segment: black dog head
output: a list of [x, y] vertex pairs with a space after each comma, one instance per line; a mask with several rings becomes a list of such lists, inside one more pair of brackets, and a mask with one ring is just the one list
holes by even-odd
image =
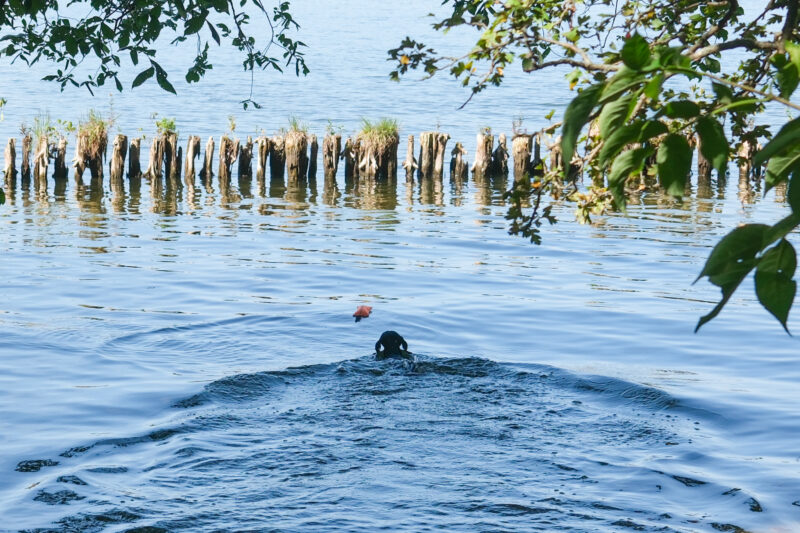
[[[403, 357], [405, 351], [407, 354], [408, 345], [404, 338], [395, 331], [385, 331], [376, 343], [375, 348], [378, 360], [390, 357]], [[381, 350], [381, 346], [383, 346], [383, 350]]]

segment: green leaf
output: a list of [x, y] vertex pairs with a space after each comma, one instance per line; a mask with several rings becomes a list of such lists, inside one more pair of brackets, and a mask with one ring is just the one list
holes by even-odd
[[786, 323], [796, 292], [796, 283], [793, 278], [797, 264], [795, 248], [786, 239], [781, 239], [777, 245], [767, 251], [760, 260], [756, 269], [755, 280], [756, 293], [760, 302], [782, 325], [789, 333]]
[[697, 120], [696, 130], [700, 138], [700, 150], [702, 154], [711, 164], [721, 176], [725, 173], [728, 160], [729, 148], [728, 142], [723, 129], [719, 122], [714, 119], [707, 116], [702, 116]]
[[678, 101], [668, 102], [664, 108], [664, 112], [669, 118], [678, 119], [688, 119], [696, 117], [700, 114], [700, 108], [698, 104], [692, 101], [686, 100], [682, 100]]
[[772, 139], [754, 156], [753, 163], [756, 167], [760, 166], [774, 155], [782, 151], [788, 147], [797, 144], [800, 140], [800, 116], [786, 123]]
[[156, 77], [158, 83], [160, 87], [164, 90], [169, 92], [173, 94], [177, 94], [176, 91], [172, 85], [168, 80], [166, 74], [160, 71], [159, 71]]
[[787, 198], [793, 213], [796, 215], [800, 215], [800, 172], [796, 169], [793, 173], [789, 184]]
[[563, 158], [567, 169], [574, 153], [577, 140], [581, 130], [588, 120], [605, 86], [601, 83], [589, 87], [580, 92], [570, 103], [565, 111], [561, 145]]
[[768, 163], [766, 171], [765, 182], [767, 191], [779, 183], [788, 179], [791, 173], [800, 170], [800, 147], [796, 147], [786, 155], [778, 155], [771, 157]]
[[652, 77], [652, 79], [646, 84], [644, 89], [644, 93], [647, 97], [651, 99], [655, 99], [659, 96], [664, 78], [664, 74], [659, 72], [659, 73]]
[[710, 313], [700, 318], [695, 329], [695, 333], [706, 323], [718, 315], [743, 280], [757, 264], [756, 256], [768, 243], [768, 237], [771, 227], [763, 224], [748, 224], [737, 228], [721, 239], [713, 249], [702, 271], [695, 282], [704, 276], [708, 276], [711, 283], [721, 288], [722, 292], [722, 298]]
[[645, 78], [644, 74], [635, 71], [624, 66], [609, 80], [602, 92], [600, 99], [603, 103], [616, 99], [622, 94], [630, 90], [637, 88], [645, 82]]
[[641, 129], [641, 122], [636, 124], [626, 125], [619, 128], [612, 132], [608, 138], [604, 139], [604, 143], [598, 157], [598, 161], [604, 168], [608, 162], [625, 146], [638, 140]]
[[624, 208], [625, 202], [624, 185], [629, 176], [633, 174], [638, 174], [641, 172], [645, 159], [654, 152], [652, 147], [646, 147], [628, 150], [615, 159], [608, 176], [608, 186], [614, 197], [615, 205], [620, 209]]
[[660, 183], [667, 193], [674, 196], [682, 196], [685, 188], [686, 178], [691, 170], [693, 154], [688, 142], [684, 136], [676, 134], [669, 134], [659, 146], [656, 158]]
[[151, 66], [150, 68], [146, 69], [138, 74], [134, 80], [132, 84], [132, 88], [138, 87], [138, 86], [142, 85], [145, 81], [153, 76], [156, 70]]
[[712, 83], [712, 88], [716, 96], [719, 103], [727, 104], [733, 101], [734, 96], [730, 88], [723, 84], [716, 83]]
[[625, 41], [621, 51], [621, 56], [624, 64], [629, 68], [635, 70], [640, 70], [647, 65], [650, 60], [650, 52], [647, 40], [637, 33]]
[[609, 137], [611, 133], [623, 125], [628, 118], [632, 108], [634, 96], [630, 95], [619, 99], [603, 106], [599, 116], [598, 121], [601, 136], [604, 140]]

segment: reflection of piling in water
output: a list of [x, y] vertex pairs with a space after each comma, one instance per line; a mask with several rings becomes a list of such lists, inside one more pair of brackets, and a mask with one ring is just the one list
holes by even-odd
[[457, 142], [451, 153], [450, 171], [451, 181], [462, 182], [467, 180], [467, 164], [464, 158], [467, 153], [461, 142]]
[[341, 134], [327, 134], [323, 141], [323, 171], [326, 181], [336, 176], [338, 169], [339, 160], [341, 151]]
[[408, 136], [407, 152], [406, 157], [402, 165], [406, 172], [406, 181], [413, 181], [414, 172], [418, 169], [418, 163], [414, 155], [414, 138], [413, 134]]
[[494, 138], [489, 131], [484, 131], [477, 134], [475, 159], [471, 169], [475, 178], [480, 179], [487, 176], [491, 164], [491, 160]]

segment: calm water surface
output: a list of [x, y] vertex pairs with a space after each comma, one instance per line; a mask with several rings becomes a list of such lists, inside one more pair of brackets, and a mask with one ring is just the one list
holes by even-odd
[[[692, 285], [713, 244], [739, 222], [776, 220], [787, 211], [780, 197], [738, 187], [736, 178], [698, 188], [681, 204], [651, 192], [634, 202], [627, 216], [610, 215], [587, 227], [575, 224], [570, 205], [555, 207], [560, 224], [546, 228], [540, 248], [505, 233], [504, 178], [464, 183], [392, 183], [373, 189], [338, 177], [337, 183], [234, 180], [231, 187], [126, 181], [124, 190], [111, 190], [109, 183], [50, 182], [46, 191], [17, 180], [0, 212], [0, 246], [3, 256], [0, 314], [0, 531], [65, 531], [795, 531], [800, 529], [800, 412], [798, 345], [757, 304], [749, 281], [720, 317], [693, 335], [694, 324], [717, 301], [718, 291], [703, 281]], [[269, 106], [244, 114], [236, 103], [247, 96], [249, 77], [222, 63], [205, 85], [180, 88], [180, 100], [150, 88], [113, 97], [122, 132], [152, 134], [151, 112], [177, 117], [181, 136], [222, 134], [229, 113], [237, 113], [237, 134], [277, 130], [296, 113], [320, 136], [329, 118], [350, 132], [362, 116], [397, 116], [404, 136], [439, 126], [474, 152], [474, 134], [485, 124], [510, 134], [511, 119], [522, 114], [533, 128], [545, 123], [541, 116], [569, 99], [559, 76], [536, 82], [522, 76], [457, 112], [465, 93], [448, 81], [386, 83], [385, 51], [406, 34], [426, 34], [425, 1], [384, 5], [352, 0], [335, 9], [297, 6], [314, 73], [305, 80], [258, 75], [256, 98]], [[4, 65], [0, 90], [10, 102], [0, 129], [0, 143], [41, 110], [74, 121], [91, 106], [107, 108], [106, 94], [93, 99], [37, 82], [40, 70]], [[417, 363], [375, 362], [369, 354], [384, 329], [398, 329], [417, 355]], [[356, 324], [350, 316], [358, 304], [374, 306], [373, 316]], [[457, 34], [441, 46], [467, 42]]]

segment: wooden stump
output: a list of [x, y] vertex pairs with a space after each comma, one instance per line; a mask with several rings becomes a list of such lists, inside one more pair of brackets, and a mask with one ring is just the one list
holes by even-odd
[[490, 167], [491, 169], [491, 173], [495, 175], [507, 175], [509, 171], [508, 166], [509, 153], [508, 151], [506, 135], [501, 133], [498, 137], [498, 144], [492, 155], [492, 159]]
[[240, 178], [245, 177], [252, 177], [252, 167], [253, 145], [252, 137], [248, 136], [246, 143], [240, 147], [238, 169], [238, 175]]
[[739, 169], [740, 179], [749, 179], [753, 171], [753, 158], [756, 152], [756, 144], [745, 139], [739, 148], [738, 155], [740, 159], [740, 165]]
[[129, 148], [129, 157], [128, 176], [129, 180], [140, 178], [141, 174], [140, 157], [140, 152], [141, 138], [136, 138], [131, 140]]
[[210, 180], [213, 175], [212, 167], [215, 148], [215, 143], [213, 137], [209, 137], [205, 148], [204, 163], [201, 172], [203, 180]]
[[341, 134], [328, 134], [323, 141], [323, 171], [326, 179], [335, 179], [338, 169], [339, 157], [341, 150]]
[[388, 137], [362, 136], [357, 141], [357, 166], [359, 174], [369, 178], [396, 180], [397, 174], [397, 152], [399, 144], [399, 136], [395, 135]]
[[283, 136], [276, 135], [271, 138], [270, 143], [270, 165], [271, 179], [278, 179], [283, 180], [285, 170], [286, 160], [285, 140]]
[[309, 151], [308, 174], [308, 178], [312, 179], [316, 177], [317, 169], [318, 155], [319, 149], [317, 136], [312, 133], [309, 137]]
[[165, 145], [165, 136], [158, 136], [153, 139], [149, 155], [149, 164], [144, 174], [147, 179], [160, 179], [162, 176], [162, 163], [164, 159]]
[[200, 136], [190, 135], [187, 141], [186, 151], [184, 163], [184, 179], [187, 185], [190, 184], [194, 184], [196, 172], [195, 165], [195, 160], [199, 158], [200, 154]]
[[701, 182], [704, 184], [710, 184], [712, 169], [711, 163], [704, 157], [701, 151], [701, 141], [699, 137], [697, 139], [697, 164], [698, 186], [700, 186]]
[[414, 156], [414, 136], [409, 134], [408, 138], [407, 151], [406, 158], [402, 165], [406, 172], [406, 182], [413, 181], [414, 171], [418, 169], [418, 164], [416, 159]]
[[541, 157], [541, 133], [536, 133], [533, 137], [533, 159], [531, 165], [531, 172], [533, 176], [543, 177], [545, 173], [544, 163]]
[[422, 178], [428, 178], [433, 176], [436, 153], [437, 137], [437, 132], [422, 132], [420, 135], [420, 151], [418, 161], [419, 176]]
[[55, 153], [54, 166], [54, 172], [53, 177], [56, 179], [64, 179], [67, 177], [66, 156], [67, 139], [63, 137], [60, 137]]
[[31, 174], [30, 163], [30, 156], [32, 139], [30, 134], [26, 134], [22, 140], [22, 148], [21, 175], [23, 180], [29, 179]]
[[299, 131], [289, 131], [285, 137], [285, 154], [287, 174], [289, 180], [296, 180], [305, 177], [308, 166], [308, 156], [307, 152], [308, 146], [308, 139], [306, 133]]
[[471, 169], [474, 175], [474, 177], [479, 179], [485, 177], [490, 169], [494, 139], [490, 133], [486, 132], [482, 132], [477, 134], [476, 142], [477, 140], [475, 159]]
[[435, 147], [435, 151], [433, 175], [436, 179], [442, 179], [443, 175], [444, 163], [446, 152], [446, 144], [450, 138], [450, 134], [438, 133], [435, 138], [436, 142]]
[[9, 139], [4, 152], [4, 175], [7, 180], [15, 179], [16, 175], [15, 158], [16, 160], [16, 148], [15, 139]]
[[38, 140], [36, 151], [33, 160], [33, 175], [36, 183], [41, 184], [46, 186], [47, 175], [47, 171], [49, 164], [49, 139], [43, 134]]
[[263, 136], [256, 139], [258, 153], [257, 172], [257, 179], [261, 182], [265, 181], [265, 176], [269, 153], [270, 151], [270, 139]]
[[357, 142], [350, 138], [348, 138], [345, 143], [342, 153], [342, 157], [345, 162], [345, 179], [349, 179], [357, 177], [358, 173], [358, 149]]
[[467, 153], [462, 144], [463, 143], [457, 142], [451, 153], [450, 172], [451, 180], [458, 181], [463, 181], [467, 179], [467, 164], [464, 158]]
[[555, 142], [551, 147], [550, 145], [549, 163], [550, 170], [562, 172], [564, 168], [564, 164], [562, 156], [561, 147], [561, 137], [559, 136], [555, 141]]
[[110, 166], [110, 179], [115, 182], [122, 180], [124, 169], [124, 164], [128, 148], [128, 139], [126, 135], [117, 134], [114, 139]]
[[164, 134], [164, 165], [166, 177], [168, 179], [180, 179], [181, 163], [181, 158], [182, 152], [178, 146], [178, 137], [177, 133], [172, 132], [170, 133]]
[[239, 150], [239, 139], [232, 140], [226, 136], [222, 136], [220, 142], [220, 147], [218, 173], [220, 183], [229, 184], [231, 175], [231, 166], [238, 156]]
[[526, 181], [530, 177], [531, 161], [531, 154], [533, 146], [532, 140], [532, 136], [527, 134], [516, 134], [512, 140], [512, 147], [514, 166], [514, 182]]

